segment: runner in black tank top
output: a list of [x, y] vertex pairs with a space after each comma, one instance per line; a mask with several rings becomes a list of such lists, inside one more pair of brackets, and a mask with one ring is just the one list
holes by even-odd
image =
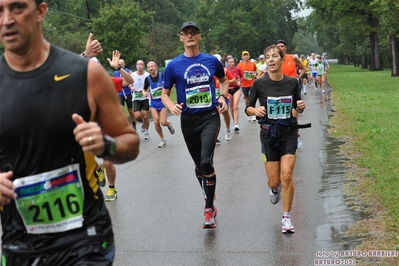
[[[93, 172], [96, 166], [95, 155], [106, 158], [114, 163], [122, 163], [137, 158], [139, 138], [129, 123], [119, 105], [112, 82], [104, 69], [99, 65], [75, 54], [49, 44], [41, 34], [41, 22], [45, 17], [47, 3], [31, 0], [20, 6], [19, 15], [15, 16], [11, 11], [15, 8], [13, 2], [0, 2], [0, 8], [11, 15], [2, 21], [0, 38], [6, 52], [0, 59], [0, 208], [2, 228], [2, 265], [92, 265], [111, 265], [113, 260], [114, 243], [111, 220], [104, 203], [103, 196]], [[85, 51], [89, 51], [92, 35], [90, 36]], [[35, 30], [27, 26], [35, 23]], [[100, 130], [94, 120], [99, 121]]]

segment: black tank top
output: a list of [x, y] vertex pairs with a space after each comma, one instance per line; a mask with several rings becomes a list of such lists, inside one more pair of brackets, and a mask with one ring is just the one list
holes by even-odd
[[[13, 170], [13, 180], [40, 174], [71, 165], [75, 165], [80, 173], [81, 181], [77, 186], [83, 187], [80, 192], [83, 196], [81, 202], [82, 210], [83, 226], [58, 232], [35, 234], [25, 224], [21, 214], [17, 207], [18, 202], [14, 200], [8, 205], [4, 206], [1, 216], [3, 234], [2, 241], [2, 250], [4, 255], [39, 255], [61, 250], [74, 244], [101, 243], [105, 241], [109, 244], [113, 243], [113, 236], [110, 217], [104, 203], [103, 196], [94, 173], [96, 163], [93, 155], [83, 153], [81, 147], [75, 140], [73, 130], [76, 126], [71, 117], [73, 113], [80, 114], [87, 122], [92, 117], [87, 98], [87, 72], [88, 60], [70, 52], [52, 45], [48, 58], [42, 66], [30, 72], [14, 72], [8, 65], [3, 55], [0, 60], [0, 165], [2, 171]], [[68, 209], [74, 213], [80, 208], [76, 205], [74, 197], [66, 199], [59, 199], [54, 194], [48, 201], [44, 200], [42, 205], [30, 206], [28, 211], [24, 211], [32, 216], [34, 221], [41, 221], [44, 216], [50, 220], [57, 216], [63, 216]], [[49, 205], [53, 212], [59, 210], [58, 214], [48, 212]], [[35, 205], [33, 201], [29, 204]], [[59, 188], [55, 187], [54, 192]]]

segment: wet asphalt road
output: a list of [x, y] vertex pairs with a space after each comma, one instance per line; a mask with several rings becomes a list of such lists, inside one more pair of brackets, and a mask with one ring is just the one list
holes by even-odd
[[343, 239], [340, 233], [353, 223], [356, 215], [348, 211], [342, 195], [342, 187], [344, 168], [342, 159], [337, 154], [337, 148], [340, 143], [329, 138], [327, 132], [328, 120], [331, 110], [330, 100], [326, 101], [320, 92], [310, 87], [304, 99], [307, 105], [305, 112], [299, 116], [299, 124], [312, 123], [312, 128], [299, 130], [303, 141], [303, 146], [299, 153], [294, 173], [295, 194], [291, 217], [296, 230], [295, 234], [287, 235], [281, 234], [281, 223], [282, 209], [281, 201], [276, 205], [272, 205], [269, 200], [269, 190], [260, 152], [259, 127], [256, 122], [248, 122], [244, 111], [244, 101], [240, 102], [240, 133], [232, 133], [232, 140], [228, 142], [224, 140], [224, 124], [223, 119], [221, 133], [222, 145], [216, 147], [214, 162], [217, 175], [217, 199], [215, 203], [219, 210], [216, 229], [202, 229], [204, 201], [199, 184], [194, 174], [194, 165], [187, 150], [181, 133], [179, 117], [170, 116], [177, 133], [171, 137], [166, 127], [163, 129], [168, 146], [161, 149], [157, 147], [159, 139], [151, 122], [150, 127], [151, 140], [144, 140], [143, 134], [139, 132], [141, 139], [140, 156], [134, 161], [117, 167], [117, 178], [118, 200], [106, 204], [112, 218], [116, 244], [116, 257], [114, 265], [271, 265], [314, 265], [314, 260], [319, 259], [317, 251], [338, 251], [352, 247], [349, 239]]

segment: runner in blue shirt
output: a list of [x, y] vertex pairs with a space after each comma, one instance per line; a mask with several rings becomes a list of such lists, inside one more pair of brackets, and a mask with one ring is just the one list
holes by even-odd
[[[162, 94], [162, 101], [167, 108], [175, 115], [181, 115], [181, 128], [189, 152], [195, 164], [195, 172], [203, 191], [205, 199], [204, 220], [203, 228], [216, 228], [215, 217], [217, 214], [217, 210], [214, 206], [214, 199], [216, 183], [216, 176], [213, 164], [213, 158], [216, 140], [220, 127], [220, 119], [219, 112], [223, 112], [227, 108], [226, 101], [226, 95], [228, 91], [228, 82], [221, 62], [214, 56], [200, 52], [199, 45], [201, 38], [200, 27], [194, 22], [190, 21], [182, 24], [180, 28], [180, 40], [184, 46], [184, 53], [173, 59], [167, 66], [164, 77], [164, 84]], [[213, 76], [216, 76], [220, 82], [220, 96], [216, 99]], [[176, 86], [177, 103], [173, 102], [170, 97], [171, 89]]]
[[147, 68], [150, 74], [144, 81], [143, 95], [146, 97], [150, 94], [151, 100], [150, 106], [151, 110], [151, 114], [154, 122], [154, 126], [161, 140], [159, 144], [158, 143], [158, 148], [166, 147], [167, 143], [164, 137], [161, 125], [167, 127], [172, 136], [175, 132], [174, 128], [171, 122], [167, 118], [167, 110], [163, 104], [161, 100], [163, 77], [162, 73], [158, 71], [158, 65], [153, 61], [147, 62]]

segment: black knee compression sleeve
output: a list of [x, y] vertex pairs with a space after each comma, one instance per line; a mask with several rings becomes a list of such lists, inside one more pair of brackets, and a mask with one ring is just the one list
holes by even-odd
[[202, 188], [203, 186], [203, 177], [204, 177], [202, 172], [196, 167], [195, 168], [195, 173], [198, 180], [201, 186]]
[[205, 202], [205, 208], [213, 208], [213, 203], [216, 185], [216, 175], [215, 175], [208, 177], [204, 177], [204, 184]]

